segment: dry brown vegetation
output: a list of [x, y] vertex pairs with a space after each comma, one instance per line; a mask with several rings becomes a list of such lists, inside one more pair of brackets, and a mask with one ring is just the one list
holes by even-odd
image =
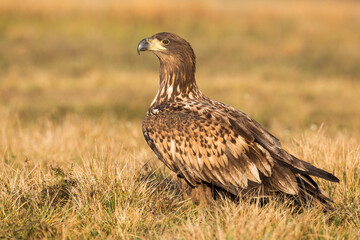
[[[0, 238], [37, 238], [205, 239], [360, 239], [360, 65], [360, 4], [356, 2], [300, 2], [269, 1], [245, 2], [186, 1], [176, 4], [162, 2], [134, 1], [123, 3], [116, 1], [44, 1], [0, 1]], [[342, 181], [338, 184], [318, 180], [319, 184], [336, 202], [334, 213], [324, 214], [319, 206], [309, 207], [297, 212], [285, 202], [274, 199], [264, 206], [244, 200], [237, 204], [225, 198], [209, 208], [179, 199], [173, 174], [157, 160], [142, 138], [141, 121], [156, 91], [158, 83], [157, 60], [151, 53], [137, 57], [136, 48], [138, 41], [159, 31], [171, 31], [183, 36], [192, 43], [198, 58], [198, 84], [208, 96], [232, 105], [248, 113], [278, 137], [290, 152], [335, 174]]]

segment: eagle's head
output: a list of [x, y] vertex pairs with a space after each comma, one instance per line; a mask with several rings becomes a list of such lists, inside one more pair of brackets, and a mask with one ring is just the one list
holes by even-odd
[[200, 98], [202, 95], [196, 84], [195, 77], [195, 55], [193, 50], [189, 43], [182, 38], [175, 34], [166, 32], [162, 32], [141, 40], [137, 47], [138, 54], [142, 51], [151, 51], [160, 59], [160, 87], [158, 93], [151, 106], [156, 106], [163, 102], [189, 98]]
[[193, 50], [188, 42], [182, 38], [175, 34], [166, 32], [162, 32], [156, 34], [151, 37], [145, 38], [141, 40], [137, 47], [138, 55], [142, 51], [151, 51], [159, 58], [162, 63], [185, 64], [193, 65], [195, 68], [195, 55]]

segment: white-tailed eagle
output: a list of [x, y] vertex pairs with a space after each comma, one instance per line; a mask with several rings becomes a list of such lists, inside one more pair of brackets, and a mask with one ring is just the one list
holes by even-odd
[[320, 200], [323, 204], [328, 205], [332, 200], [315, 182], [310, 176], [319, 177], [334, 182], [339, 182], [338, 178], [329, 173], [293, 156], [283, 149], [278, 139], [268, 132], [258, 123], [246, 114], [230, 106], [206, 97], [199, 89], [195, 80], [195, 54], [189, 43], [175, 34], [163, 32], [141, 40], [136, 51], [152, 51], [160, 61], [160, 87], [148, 111], [142, 126], [144, 136], [149, 146], [160, 160], [170, 169], [176, 173], [182, 186], [186, 188], [186, 193], [198, 201], [208, 200], [213, 197], [212, 188], [217, 187], [237, 196], [253, 194], [260, 196], [268, 196], [277, 192], [281, 192], [292, 195], [307, 196]]

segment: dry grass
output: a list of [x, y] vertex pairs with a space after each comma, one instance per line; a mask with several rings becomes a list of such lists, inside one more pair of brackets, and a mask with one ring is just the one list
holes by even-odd
[[[0, 2], [0, 238], [37, 238], [207, 239], [360, 239], [360, 101], [359, 43], [360, 4], [356, 2], [285, 2], [281, 1], [251, 2], [184, 2], [177, 4], [134, 1], [123, 3], [116, 1], [60, 1], [56, 4], [17, 0]], [[149, 54], [136, 56], [136, 44], [141, 38], [162, 30], [177, 32], [192, 42], [198, 57], [198, 84], [207, 95], [235, 106], [251, 115], [279, 137], [290, 152], [331, 172], [340, 178], [340, 185], [319, 180], [319, 184], [336, 201], [336, 211], [326, 215], [317, 207], [304, 208], [299, 214], [285, 202], [274, 200], [264, 206], [244, 200], [237, 204], [225, 199], [208, 208], [194, 205], [191, 201], [180, 201], [172, 173], [157, 160], [142, 138], [141, 121], [157, 89], [158, 81], [156, 59]]]
[[295, 213], [284, 203], [280, 203], [274, 200], [264, 207], [246, 201], [235, 204], [226, 199], [209, 208], [203, 208], [188, 201], [180, 201], [176, 190], [174, 176], [157, 162], [143, 142], [138, 121], [123, 123], [114, 120], [104, 119], [95, 121], [82, 118], [69, 116], [60, 124], [41, 122], [23, 127], [17, 119], [1, 120], [1, 153], [3, 158], [0, 176], [1, 181], [0, 210], [1, 214], [0, 233], [3, 237], [30, 238], [54, 237], [65, 238], [92, 237], [103, 238], [108, 236], [126, 238], [167, 238], [204, 239], [212, 238], [227, 239], [255, 239], [264, 237], [269, 239], [290, 238], [346, 238], [353, 239], [359, 237], [360, 211], [359, 205], [360, 197], [358, 170], [360, 150], [357, 145], [340, 136], [335, 141], [325, 136], [323, 132], [309, 132], [291, 145], [291, 151], [304, 158], [334, 172], [342, 181], [338, 185], [320, 181], [320, 185], [331, 195], [337, 203], [335, 213], [323, 214], [320, 208], [308, 208], [302, 213]]

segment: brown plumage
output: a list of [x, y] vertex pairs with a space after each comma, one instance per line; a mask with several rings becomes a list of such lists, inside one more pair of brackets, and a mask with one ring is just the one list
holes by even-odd
[[166, 166], [177, 174], [182, 185], [186, 185], [188, 189], [187, 193], [198, 200], [208, 200], [211, 196], [206, 195], [199, 198], [199, 191], [210, 193], [209, 188], [216, 186], [237, 196], [251, 193], [260, 196], [268, 196], [277, 192], [281, 192], [292, 195], [311, 196], [319, 200], [326, 205], [332, 201], [326, 193], [320, 189], [310, 176], [314, 176], [335, 182], [340, 181], [335, 176], [293, 156], [284, 150], [277, 139], [246, 114], [228, 105], [209, 99], [199, 89], [195, 81], [195, 55], [189, 43], [175, 34], [163, 32], [142, 40], [138, 46], [138, 52], [150, 50], [160, 59], [160, 87], [143, 123], [143, 133], [148, 144], [155, 154]]

